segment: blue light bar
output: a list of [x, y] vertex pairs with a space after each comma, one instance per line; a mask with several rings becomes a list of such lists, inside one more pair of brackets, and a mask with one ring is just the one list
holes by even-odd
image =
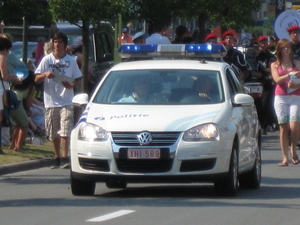
[[121, 45], [119, 49], [119, 52], [129, 53], [134, 52], [138, 53], [139, 52], [156, 52], [157, 50], [157, 45]]
[[147, 58], [151, 57], [170, 58], [186, 58], [190, 57], [203, 58], [203, 57], [208, 58], [224, 57], [227, 51], [224, 45], [216, 44], [174, 44], [152, 45], [144, 45], [124, 44], [126, 45], [121, 45], [119, 49], [119, 53], [122, 58], [143, 58], [147, 57]]
[[227, 52], [227, 51], [224, 45], [218, 44], [190, 44], [186, 45], [186, 51], [189, 52], [206, 53], [214, 53]]

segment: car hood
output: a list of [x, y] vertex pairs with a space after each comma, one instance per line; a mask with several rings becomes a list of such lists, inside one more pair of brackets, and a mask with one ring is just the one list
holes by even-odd
[[80, 121], [84, 121], [99, 125], [100, 126], [108, 131], [141, 131], [145, 130], [152, 131], [184, 131], [197, 125], [210, 122], [214, 122], [214, 119], [223, 107], [223, 104], [207, 105], [178, 105], [174, 106], [142, 105], [110, 105], [92, 104], [87, 107]]

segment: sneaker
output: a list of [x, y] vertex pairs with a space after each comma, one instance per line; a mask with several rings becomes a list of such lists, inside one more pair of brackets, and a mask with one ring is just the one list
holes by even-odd
[[52, 169], [56, 169], [60, 168], [60, 158], [54, 158], [53, 162], [53, 166], [49, 167]]
[[64, 169], [69, 169], [70, 168], [69, 159], [68, 157], [63, 157], [65, 158], [62, 158], [61, 164], [61, 168]]

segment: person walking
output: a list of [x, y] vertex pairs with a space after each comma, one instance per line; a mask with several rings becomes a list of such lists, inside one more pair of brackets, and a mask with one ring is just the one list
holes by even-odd
[[132, 36], [130, 36], [129, 32], [129, 28], [127, 27], [122, 29], [122, 33], [120, 39], [120, 43], [123, 44], [132, 43]]
[[237, 72], [238, 78], [242, 81], [247, 78], [248, 72], [248, 64], [242, 52], [241, 52], [233, 47], [234, 41], [234, 36], [233, 32], [229, 31], [227, 31], [223, 34], [222, 39], [224, 41], [225, 41], [224, 47], [225, 46], [227, 50], [227, 52], [226, 56], [223, 57], [224, 61], [233, 67], [233, 69]]
[[[44, 82], [44, 94], [45, 116], [45, 126], [47, 135], [50, 141], [52, 141], [54, 146], [54, 165], [50, 168], [69, 168], [69, 160], [68, 155], [70, 136], [74, 123], [74, 114], [72, 104], [72, 99], [74, 96], [74, 87], [80, 84], [82, 75], [75, 58], [67, 54], [66, 49], [68, 45], [68, 38], [63, 32], [54, 33], [53, 39], [52, 39], [54, 48], [53, 52], [43, 58], [35, 72], [35, 82], [39, 83]], [[65, 80], [60, 83], [55, 81], [57, 76], [65, 76]], [[74, 82], [67, 82], [67, 77], [71, 78]], [[62, 152], [60, 152], [60, 147], [62, 147]]]
[[187, 27], [183, 25], [180, 25], [176, 27], [175, 32], [175, 38], [173, 42], [172, 40], [172, 44], [183, 44], [183, 40], [187, 37], [191, 36]]
[[[290, 149], [292, 161], [293, 164], [298, 164], [299, 162], [298, 156], [296, 151], [296, 147], [298, 140], [299, 135], [300, 109], [300, 84], [292, 83], [291, 77], [296, 76], [300, 79], [300, 73], [294, 62], [292, 55], [292, 50], [288, 39], [281, 39], [277, 44], [276, 48], [276, 52], [277, 60], [271, 64], [271, 71], [272, 77], [276, 85], [275, 90], [275, 98], [274, 103], [275, 111], [278, 121], [280, 132], [280, 143], [282, 155], [283, 159], [279, 166], [288, 166], [289, 138], [290, 134]], [[287, 91], [291, 88], [295, 88], [293, 92]]]
[[259, 52], [256, 58], [256, 60], [258, 63], [258, 69], [260, 69], [261, 67], [259, 81], [263, 82], [263, 87], [262, 106], [263, 120], [261, 124], [262, 130], [262, 134], [267, 134], [267, 131], [275, 129], [274, 125], [277, 125], [277, 120], [275, 114], [273, 105], [274, 99], [274, 83], [271, 76], [271, 72], [270, 67], [272, 62], [276, 61], [276, 57], [269, 50], [268, 37], [264, 36], [262, 36], [258, 38], [259, 48]]
[[170, 40], [165, 36], [163, 36], [164, 31], [164, 25], [161, 23], [157, 23], [153, 25], [152, 30], [153, 28], [153, 33], [148, 37], [146, 39], [146, 44], [171, 44]]
[[[27, 67], [24, 62], [19, 59], [12, 51], [9, 51], [9, 54], [7, 55], [8, 71], [9, 74], [16, 74], [17, 72], [18, 71], [23, 72], [26, 77], [28, 75], [28, 71]], [[10, 144], [11, 134], [10, 127], [2, 127], [1, 130], [1, 144], [9, 146]], [[14, 43], [13, 38], [10, 34], [6, 33], [2, 33], [4, 34], [0, 34], [1, 37], [6, 38], [12, 42], [10, 43]], [[5, 88], [9, 90], [9, 86], [8, 82], [4, 82]]]
[[[21, 82], [16, 75], [10, 75], [8, 71], [8, 66], [7, 57], [9, 53], [12, 46], [12, 42], [9, 39], [2, 36], [0, 36], [0, 67], [1, 79], [3, 79], [3, 81], [10, 81], [16, 84], [21, 84]], [[2, 120], [2, 116], [4, 107], [3, 105], [3, 101], [1, 99], [0, 103], [0, 123]], [[3, 97], [3, 94], [4, 90], [2, 85], [0, 85], [0, 99], [4, 98]], [[4, 154], [4, 153], [1, 146], [0, 149], [0, 154]]]
[[20, 152], [27, 152], [23, 147], [24, 142], [28, 131], [29, 122], [28, 117], [30, 114], [30, 110], [33, 100], [35, 90], [34, 83], [34, 73], [31, 69], [28, 76], [23, 80], [21, 84], [15, 84], [11, 85], [11, 90], [13, 90], [16, 94], [21, 103], [17, 109], [10, 111], [10, 116], [14, 123], [14, 127], [11, 141], [9, 149]]
[[299, 41], [300, 35], [300, 27], [297, 25], [296, 25], [289, 27], [287, 30], [289, 34], [291, 47], [292, 51], [292, 55], [294, 60], [300, 60], [300, 39]]

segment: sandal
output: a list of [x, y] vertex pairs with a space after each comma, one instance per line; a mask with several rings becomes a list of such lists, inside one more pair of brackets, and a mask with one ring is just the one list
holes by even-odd
[[298, 155], [295, 156], [291, 158], [293, 159], [291, 159], [293, 164], [296, 165], [300, 162], [299, 161]]
[[278, 166], [283, 167], [284, 167], [288, 166], [288, 162], [282, 162], [278, 164]]

